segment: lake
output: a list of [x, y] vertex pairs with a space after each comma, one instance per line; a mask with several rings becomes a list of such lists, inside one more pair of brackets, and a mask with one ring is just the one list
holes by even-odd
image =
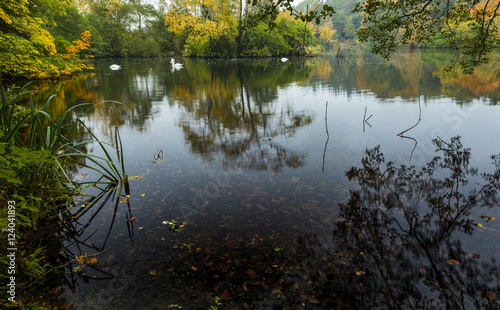
[[[152, 60], [117, 59], [95, 61], [95, 72], [59, 82], [39, 82], [37, 96], [46, 98], [55, 92], [54, 111], [60, 114], [77, 103], [91, 102], [91, 109], [78, 108], [72, 117], [80, 117], [98, 138], [115, 144], [115, 127], [120, 131], [130, 196], [90, 188], [88, 194], [103, 196], [90, 204], [85, 196], [71, 208], [73, 219], [57, 263], [66, 264], [64, 276], [49, 289], [61, 305], [81, 309], [295, 309], [499, 309], [500, 269], [495, 259], [500, 256], [500, 216], [498, 199], [500, 159], [492, 156], [500, 153], [500, 68], [496, 53], [491, 63], [480, 68], [471, 76], [441, 71], [441, 66], [454, 55], [448, 51], [400, 51], [389, 61], [370, 55], [344, 60], [334, 58], [280, 59], [175, 59], [185, 66], [173, 71], [168, 59]], [[75, 167], [71, 175], [77, 183], [98, 178], [92, 170]], [[96, 258], [98, 263], [80, 265], [74, 260], [81, 255]], [[86, 151], [102, 157], [103, 151], [95, 142], [86, 146]], [[110, 64], [121, 64], [121, 70], [111, 71]]]

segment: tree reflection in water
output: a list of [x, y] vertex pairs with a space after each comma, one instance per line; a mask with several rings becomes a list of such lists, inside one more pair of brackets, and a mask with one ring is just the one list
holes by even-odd
[[[436, 157], [420, 170], [412, 166], [396, 166], [391, 162], [386, 162], [379, 147], [367, 150], [362, 159], [362, 167], [353, 167], [345, 173], [349, 180], [357, 182], [360, 189], [351, 191], [349, 201], [340, 204], [340, 214], [345, 220], [336, 225], [330, 245], [326, 245], [313, 236], [298, 239], [298, 252], [307, 254], [305, 262], [301, 262], [302, 270], [319, 284], [315, 293], [330, 301], [324, 305], [358, 309], [499, 309], [500, 273], [495, 258], [479, 258], [477, 253], [470, 253], [462, 243], [461, 236], [474, 234], [482, 225], [479, 221], [498, 209], [498, 196], [500, 173], [500, 155], [492, 156], [495, 169], [493, 173], [478, 174], [477, 169], [469, 167], [470, 154], [457, 137], [447, 143], [439, 139], [433, 141], [443, 157]], [[465, 194], [471, 178], [482, 179], [482, 184]], [[305, 271], [316, 265], [316, 271]]]

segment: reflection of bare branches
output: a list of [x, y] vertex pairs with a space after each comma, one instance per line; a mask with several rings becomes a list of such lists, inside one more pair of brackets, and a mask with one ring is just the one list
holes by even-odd
[[[379, 147], [367, 151], [362, 160], [362, 167], [352, 167], [346, 174], [349, 180], [358, 182], [360, 190], [351, 191], [349, 202], [339, 204], [343, 220], [336, 225], [330, 253], [321, 253], [317, 256], [326, 257], [333, 254], [343, 261], [337, 266], [346, 269], [363, 285], [352, 286], [346, 281], [344, 288], [328, 292], [328, 296], [358, 296], [350, 308], [363, 308], [376, 302], [383, 296], [385, 308], [428, 309], [430, 304], [434, 308], [461, 309], [494, 309], [498, 287], [499, 268], [494, 260], [480, 262], [468, 253], [455, 232], [474, 233], [476, 225], [469, 215], [483, 207], [498, 206], [496, 199], [500, 186], [500, 155], [493, 157], [496, 171], [483, 175], [484, 183], [467, 194], [465, 188], [469, 177], [477, 176], [477, 169], [468, 167], [470, 156], [469, 150], [462, 147], [459, 138], [453, 138], [449, 144], [437, 139], [433, 141], [444, 157], [436, 157], [421, 170], [403, 165], [397, 167], [391, 162], [386, 162]], [[330, 278], [334, 280], [336, 267], [322, 271], [334, 273]], [[448, 177], [438, 178], [439, 172], [450, 172]], [[436, 287], [440, 289], [440, 294], [429, 294]], [[450, 265], [459, 263], [462, 268], [450, 268]], [[342, 285], [329, 284], [324, 287], [342, 287]]]
[[[445, 157], [436, 157], [424, 168], [419, 171], [414, 167], [398, 166], [386, 161], [379, 147], [367, 150], [361, 161], [362, 167], [352, 167], [346, 174], [349, 180], [358, 182], [360, 190], [350, 191], [350, 199], [345, 203], [339, 203], [341, 217], [334, 228], [332, 239], [313, 234], [300, 235], [294, 240], [296, 257], [292, 258], [295, 278], [291, 279], [291, 283], [298, 283], [303, 297], [316, 292], [315, 298], [332, 301], [322, 305], [326, 308], [333, 308], [341, 303], [344, 309], [371, 309], [375, 303], [380, 308], [394, 309], [497, 309], [500, 270], [494, 258], [479, 260], [464, 247], [456, 232], [472, 234], [478, 225], [470, 217], [473, 209], [486, 211], [499, 204], [495, 199], [500, 188], [500, 155], [493, 156], [495, 172], [482, 174], [485, 182], [466, 196], [464, 188], [467, 178], [477, 176], [477, 170], [469, 167], [470, 152], [467, 148], [463, 148], [458, 138], [453, 138], [449, 144], [439, 138], [433, 141]], [[450, 172], [450, 177], [437, 178], [437, 170]], [[301, 279], [308, 279], [312, 286], [300, 286]], [[433, 288], [439, 288], [440, 294], [432, 294]], [[459, 269], [449, 265], [461, 264]], [[492, 239], [483, 241], [489, 245]], [[482, 215], [483, 220], [490, 217]]]
[[412, 156], [413, 154], [415, 149], [416, 149], [418, 142], [417, 140], [411, 137], [402, 135], [400, 135], [398, 136], [405, 139], [409, 139], [414, 141], [415, 143], [410, 155], [409, 159], [411, 162]]

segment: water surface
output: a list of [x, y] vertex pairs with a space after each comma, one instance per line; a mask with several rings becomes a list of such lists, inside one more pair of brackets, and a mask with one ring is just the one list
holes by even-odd
[[[446, 52], [400, 52], [389, 62], [370, 55], [343, 62], [334, 59], [293, 59], [284, 63], [276, 59], [224, 60], [175, 59], [185, 65], [181, 70], [172, 70], [168, 60], [113, 60], [96, 62], [96, 72], [83, 78], [46, 86], [46, 92], [57, 92], [54, 109], [60, 111], [81, 102], [92, 102], [93, 109], [76, 113], [102, 140], [114, 142], [114, 129], [118, 128], [123, 141], [126, 172], [130, 178], [130, 197], [113, 197], [90, 207], [75, 207], [75, 231], [60, 260], [86, 254], [95, 256], [99, 262], [75, 273], [76, 261], [67, 266], [64, 284], [59, 285], [59, 298], [76, 309], [205, 309], [219, 300], [226, 309], [435, 309], [495, 309], [499, 304], [499, 232], [498, 183], [498, 168], [490, 156], [500, 153], [499, 70], [495, 64], [479, 68], [472, 77], [440, 71], [443, 61], [453, 56]], [[97, 177], [89, 170], [74, 171], [74, 179], [80, 182]], [[88, 152], [103, 154], [96, 144], [87, 146]], [[176, 220], [176, 232], [162, 222]], [[108, 69], [113, 62], [122, 66], [121, 71]]]

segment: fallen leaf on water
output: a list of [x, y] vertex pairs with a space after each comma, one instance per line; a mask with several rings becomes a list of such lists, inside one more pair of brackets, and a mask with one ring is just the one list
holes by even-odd
[[144, 197], [145, 197], [145, 193], [144, 193], [139, 196]]
[[84, 255], [81, 255], [78, 257], [75, 256], [77, 261], [80, 265], [83, 265], [85, 261], [85, 259]]
[[473, 253], [473, 257], [476, 258], [480, 258], [480, 254]]
[[127, 198], [128, 198], [132, 197], [129, 195], [124, 196]]
[[482, 228], [484, 226], [480, 223], [477, 223], [477, 226]]
[[144, 177], [145, 176], [141, 176], [137, 175], [135, 176], [130, 176], [129, 179], [131, 180], [136, 179], [140, 179]]
[[488, 223], [489, 220], [497, 220], [493, 217], [488, 216], [484, 215], [479, 216], [482, 218], [486, 218]]
[[138, 227], [139, 231], [140, 230], [144, 229], [144, 227]]
[[269, 211], [269, 210], [261, 205], [257, 204], [257, 207], [261, 210], [265, 211]]
[[132, 218], [127, 218], [127, 221], [134, 221], [135, 219], [135, 217], [130, 217]]
[[255, 277], [256, 276], [256, 272], [254, 270], [250, 269], [248, 269], [247, 272], [251, 277]]
[[195, 271], [197, 270], [197, 267], [193, 266], [190, 268]]
[[460, 263], [456, 260], [449, 260], [446, 262], [450, 265], [458, 264]]
[[170, 268], [166, 271], [170, 272], [173, 272], [174, 270], [173, 266], [172, 268]]
[[150, 273], [151, 275], [156, 276], [157, 275], [157, 271], [155, 270], [151, 270]]
[[498, 299], [498, 294], [494, 293], [496, 292], [491, 291], [487, 291], [486, 294], [487, 297], [491, 299], [496, 300]]
[[363, 275], [366, 273], [363, 271], [356, 271], [356, 275], [361, 276], [359, 275]]
[[86, 263], [88, 264], [86, 265], [92, 266], [96, 265], [98, 260], [96, 259], [98, 258], [87, 258]]

